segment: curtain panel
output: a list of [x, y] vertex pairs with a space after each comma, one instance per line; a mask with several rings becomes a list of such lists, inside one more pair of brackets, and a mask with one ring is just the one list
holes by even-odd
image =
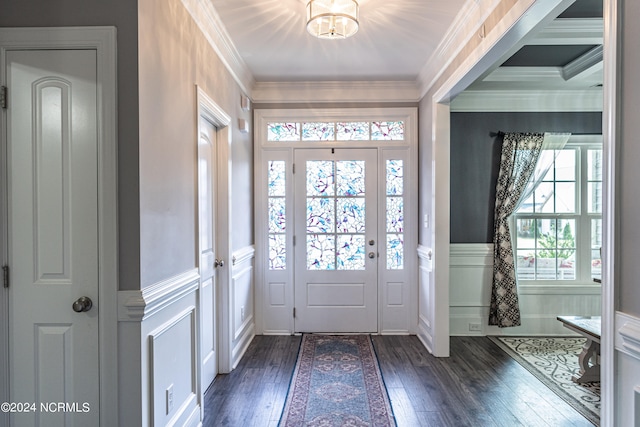
[[500, 167], [496, 188], [496, 199], [494, 213], [494, 260], [492, 288], [489, 317], [489, 325], [496, 325], [500, 327], [508, 327], [519, 326], [521, 322], [518, 298], [514, 255], [512, 245], [511, 235], [508, 222], [510, 216], [516, 209], [535, 169], [537, 161], [543, 148], [544, 133], [505, 133], [503, 140]]

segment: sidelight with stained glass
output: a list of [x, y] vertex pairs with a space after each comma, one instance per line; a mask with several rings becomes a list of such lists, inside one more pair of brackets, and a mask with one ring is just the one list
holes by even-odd
[[285, 161], [274, 160], [268, 162], [267, 182], [268, 206], [268, 238], [269, 270], [286, 270], [286, 186]]

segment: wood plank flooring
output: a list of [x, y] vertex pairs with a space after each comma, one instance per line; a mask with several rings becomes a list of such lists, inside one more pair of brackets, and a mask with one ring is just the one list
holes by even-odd
[[[437, 426], [464, 426], [483, 427], [488, 426], [579, 427], [592, 425], [486, 337], [451, 337], [451, 358], [436, 358], [430, 355], [415, 336], [373, 336], [373, 340], [398, 427]], [[236, 369], [227, 375], [219, 375], [205, 395], [204, 402], [205, 416], [203, 426], [260, 427], [277, 426], [283, 408], [301, 340], [301, 336], [256, 336]]]

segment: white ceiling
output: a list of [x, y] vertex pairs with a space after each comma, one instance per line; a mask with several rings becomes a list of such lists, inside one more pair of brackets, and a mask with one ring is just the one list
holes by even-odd
[[423, 68], [437, 49], [447, 31], [466, 2], [475, 0], [360, 0], [360, 29], [353, 37], [342, 40], [319, 40], [306, 32], [306, 0], [210, 0], [236, 49], [257, 82], [306, 81], [362, 81], [366, 80], [389, 81], [415, 81]]

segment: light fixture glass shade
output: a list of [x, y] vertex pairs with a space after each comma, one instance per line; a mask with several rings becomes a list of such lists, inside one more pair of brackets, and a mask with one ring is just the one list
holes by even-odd
[[330, 39], [341, 39], [351, 36], [357, 32], [359, 27], [358, 18], [358, 3], [354, 0], [310, 0], [307, 5], [307, 30], [310, 34], [319, 38]]

